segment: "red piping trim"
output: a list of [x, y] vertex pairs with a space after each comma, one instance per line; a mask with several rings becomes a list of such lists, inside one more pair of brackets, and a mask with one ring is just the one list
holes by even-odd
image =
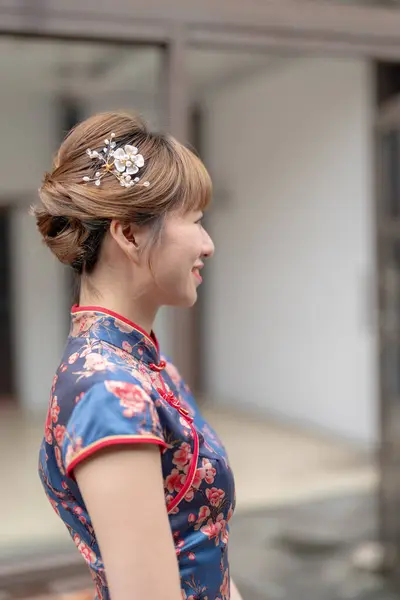
[[188, 411], [180, 406], [180, 402], [174, 396], [172, 392], [168, 392], [163, 378], [161, 373], [158, 374], [161, 382], [162, 388], [157, 390], [163, 399], [169, 403], [185, 420], [189, 425], [193, 435], [194, 443], [193, 455], [189, 470], [186, 477], [185, 484], [181, 490], [173, 500], [167, 506], [167, 513], [169, 514], [181, 501], [184, 498], [191, 487], [195, 477], [196, 473], [199, 455], [199, 438], [193, 423], [193, 419], [188, 415]]
[[81, 461], [86, 459], [94, 454], [101, 449], [116, 445], [123, 445], [143, 443], [148, 444], [153, 444], [168, 448], [168, 446], [162, 439], [148, 438], [144, 437], [132, 438], [115, 438], [108, 440], [101, 440], [97, 443], [91, 446], [86, 450], [82, 450], [76, 458], [72, 460], [66, 469], [66, 473], [68, 477], [71, 477], [74, 469]]
[[156, 347], [157, 353], [159, 353], [159, 344], [154, 332], [149, 335], [145, 330], [133, 322], [126, 318], [111, 310], [102, 307], [96, 306], [80, 306], [76, 304], [72, 306], [71, 313], [74, 314], [81, 312], [98, 312], [106, 314], [125, 323], [133, 328], [144, 336]]
[[185, 419], [190, 426], [194, 439], [194, 448], [192, 460], [189, 471], [185, 480], [185, 484], [181, 490], [177, 495], [171, 502], [167, 507], [168, 514], [177, 507], [180, 502], [186, 495], [190, 489], [195, 478], [197, 467], [199, 455], [199, 440], [198, 435], [192, 423]]

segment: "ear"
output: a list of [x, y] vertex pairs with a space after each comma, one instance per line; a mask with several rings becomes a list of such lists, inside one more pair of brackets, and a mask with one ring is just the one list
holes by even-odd
[[112, 220], [110, 226], [110, 234], [115, 241], [128, 258], [137, 262], [138, 258], [138, 251], [141, 247], [137, 238], [141, 237], [139, 232], [135, 226], [131, 224], [127, 224], [117, 220]]

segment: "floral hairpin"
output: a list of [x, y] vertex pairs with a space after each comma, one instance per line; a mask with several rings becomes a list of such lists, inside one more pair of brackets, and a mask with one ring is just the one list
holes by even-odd
[[[127, 144], [116, 149], [117, 144], [114, 140], [116, 133], [112, 133], [109, 139], [104, 140], [104, 148], [99, 151], [88, 148], [86, 152], [90, 158], [99, 161], [101, 164], [93, 177], [84, 176], [82, 181], [89, 182], [93, 182], [100, 187], [102, 178], [109, 172], [118, 179], [122, 187], [131, 187], [139, 183], [141, 177], [131, 177], [138, 173], [145, 163], [144, 159], [135, 146]], [[147, 187], [151, 184], [147, 181], [140, 185]]]

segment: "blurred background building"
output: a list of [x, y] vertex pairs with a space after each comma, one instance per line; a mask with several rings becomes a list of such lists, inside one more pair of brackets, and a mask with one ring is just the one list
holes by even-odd
[[379, 540], [394, 558], [400, 542], [399, 495], [400, 365], [400, 161], [400, 4], [394, 0], [354, 2], [314, 0], [183, 1], [89, 0], [0, 0], [0, 482], [0, 590], [21, 597], [21, 585], [43, 594], [43, 578], [59, 577], [47, 593], [65, 592], [76, 569], [74, 547], [44, 497], [35, 470], [51, 380], [68, 331], [72, 284], [70, 272], [59, 265], [41, 244], [28, 210], [35, 199], [41, 178], [66, 131], [79, 120], [99, 110], [136, 109], [156, 129], [167, 130], [196, 148], [214, 177], [215, 195], [206, 223], [217, 247], [216, 258], [208, 265], [199, 303], [192, 312], [164, 309], [155, 328], [164, 351], [173, 356], [228, 446], [238, 485], [238, 541], [231, 550], [245, 599], [300, 598], [328, 598], [395, 598], [382, 578], [351, 571], [351, 551], [362, 541]]

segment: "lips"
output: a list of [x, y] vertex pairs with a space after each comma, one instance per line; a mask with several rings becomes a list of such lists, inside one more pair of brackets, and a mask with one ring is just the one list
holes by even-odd
[[203, 268], [201, 267], [194, 267], [192, 270], [192, 272], [196, 278], [200, 283], [203, 281], [202, 276], [200, 274], [200, 268]]

